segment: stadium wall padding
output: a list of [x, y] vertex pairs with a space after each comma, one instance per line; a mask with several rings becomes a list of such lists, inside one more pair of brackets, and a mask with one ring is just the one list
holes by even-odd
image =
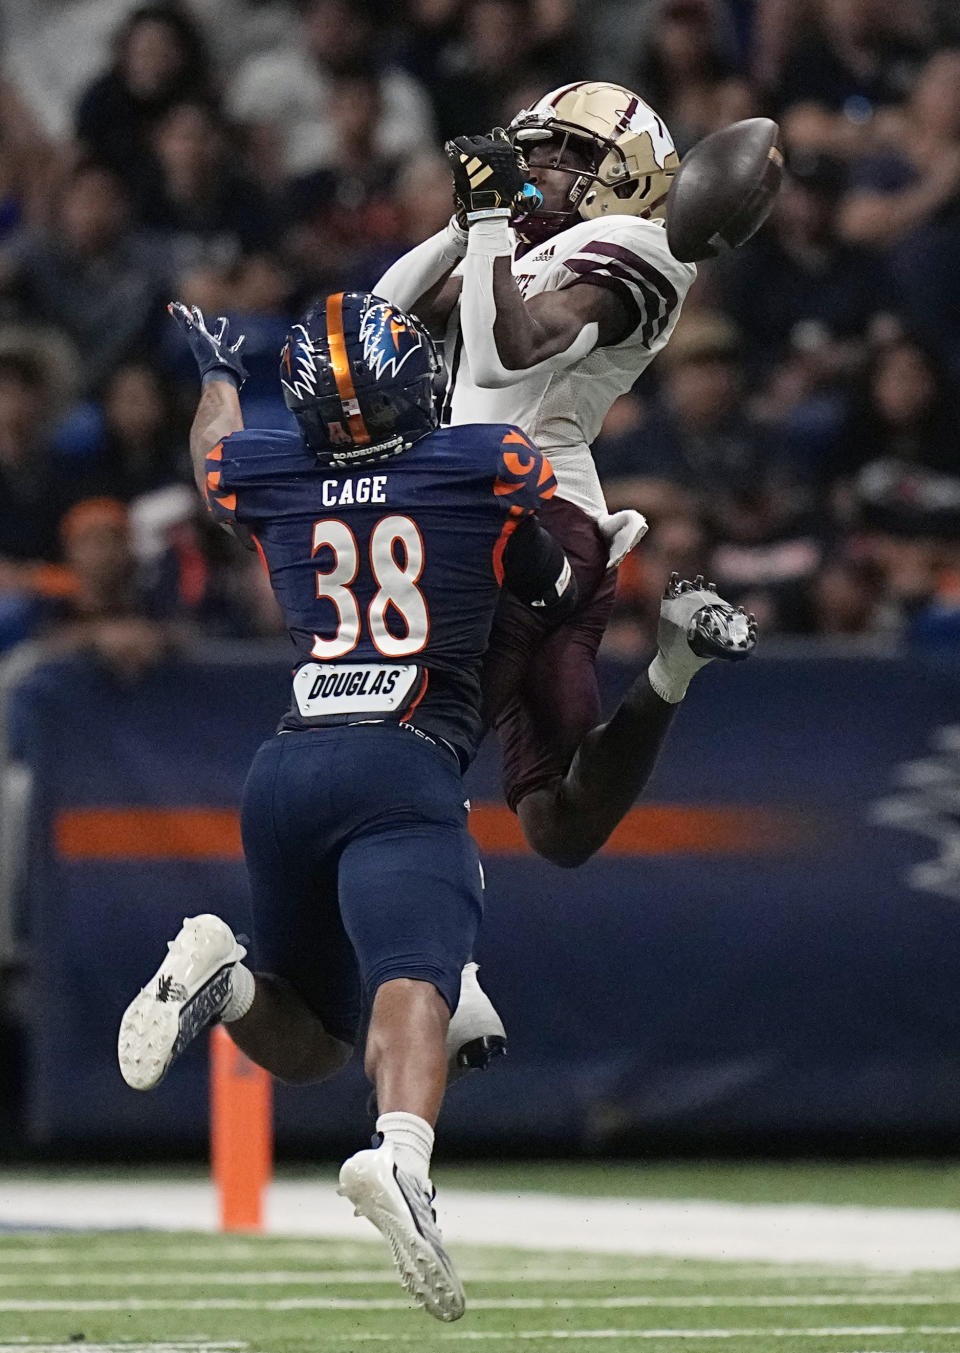
[[[487, 873], [487, 912], [477, 957], [510, 1032], [509, 1058], [453, 1088], [443, 1111], [442, 1136], [448, 1149], [629, 1151], [686, 1147], [840, 1145], [859, 1149], [954, 1140], [960, 1125], [960, 663], [933, 656], [849, 656], [812, 644], [699, 676], [675, 723], [652, 785], [608, 852], [577, 871], [561, 871], [524, 852], [499, 795], [495, 747], [489, 739], [469, 779]], [[122, 685], [85, 657], [45, 661], [21, 678], [6, 708], [11, 755], [33, 774], [27, 877], [18, 923], [33, 971], [28, 1032], [27, 1129], [31, 1142], [126, 1149], [200, 1148], [207, 1136], [206, 1048], [201, 1039], [149, 1096], [127, 1089], [115, 1064], [116, 1030], [124, 1005], [151, 973], [184, 915], [211, 910], [249, 931], [244, 874], [234, 816], [247, 764], [283, 709], [291, 663], [277, 648], [253, 646], [169, 661], [132, 685]], [[277, 1089], [279, 1147], [323, 1154], [354, 1148], [370, 1129], [363, 1076], [355, 1063], [327, 1086]], [[630, 676], [625, 668], [604, 666], [603, 685], [611, 701]]]

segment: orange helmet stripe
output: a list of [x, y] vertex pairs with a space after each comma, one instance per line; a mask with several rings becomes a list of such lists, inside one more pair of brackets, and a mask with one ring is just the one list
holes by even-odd
[[366, 444], [372, 440], [359, 409], [347, 354], [343, 326], [343, 293], [335, 293], [326, 299], [326, 323], [331, 362], [345, 420], [355, 444]]

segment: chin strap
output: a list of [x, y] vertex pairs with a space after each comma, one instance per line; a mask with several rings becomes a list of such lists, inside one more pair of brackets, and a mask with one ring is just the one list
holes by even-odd
[[405, 254], [390, 266], [373, 288], [373, 293], [403, 310], [413, 310], [417, 301], [463, 258], [467, 247], [467, 234], [452, 217], [447, 226]]
[[544, 374], [565, 369], [588, 354], [596, 345], [599, 327], [595, 322], [585, 325], [567, 349], [551, 357], [517, 370], [507, 369], [501, 361], [494, 335], [494, 326], [497, 316], [493, 276], [495, 259], [502, 257], [512, 259], [515, 239], [505, 213], [471, 222], [466, 258], [463, 265], [463, 288], [461, 296], [460, 325], [472, 378], [480, 388], [505, 388], [533, 374]]

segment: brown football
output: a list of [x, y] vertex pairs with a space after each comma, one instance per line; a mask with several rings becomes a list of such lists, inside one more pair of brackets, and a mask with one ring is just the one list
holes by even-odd
[[682, 261], [693, 262], [715, 256], [724, 245], [734, 249], [749, 239], [766, 220], [781, 182], [783, 163], [778, 124], [767, 118], [757, 117], [730, 124], [700, 141], [684, 157], [674, 177], [666, 202], [666, 227], [669, 246], [674, 256]]

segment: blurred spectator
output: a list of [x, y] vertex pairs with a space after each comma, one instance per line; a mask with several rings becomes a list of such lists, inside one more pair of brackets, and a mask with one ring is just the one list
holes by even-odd
[[394, 245], [399, 229], [399, 212], [394, 196], [399, 161], [382, 150], [377, 136], [384, 109], [383, 79], [367, 69], [339, 71], [331, 80], [331, 136], [328, 166], [293, 182], [289, 189], [290, 215], [296, 223], [290, 242], [312, 292], [369, 287], [381, 274], [397, 252]]
[[960, 338], [955, 317], [960, 310], [960, 281], [956, 264], [960, 243], [960, 49], [940, 51], [929, 60], [900, 118], [886, 120], [888, 146], [864, 159], [854, 170], [852, 185], [840, 217], [841, 232], [851, 245], [884, 251], [900, 307], [918, 331], [936, 344], [949, 360], [960, 363]]
[[798, 37], [784, 53], [775, 96], [776, 105], [782, 112], [798, 104], [813, 104], [854, 124], [866, 123], [876, 109], [902, 101], [925, 54], [920, 36], [909, 21], [904, 23], [899, 12], [905, 7], [893, 7], [884, 0], [813, 0], [812, 22], [801, 26]]
[[447, 224], [453, 211], [452, 185], [449, 165], [444, 155], [425, 153], [408, 162], [398, 177], [396, 188], [396, 203], [399, 215], [399, 234], [397, 242], [397, 255], [428, 238]]
[[138, 585], [137, 566], [131, 547], [128, 510], [114, 498], [85, 498], [65, 512], [59, 532], [63, 565], [55, 569], [21, 569], [17, 590], [7, 597], [7, 606], [0, 604], [0, 647], [12, 636], [15, 616], [20, 629], [15, 638], [56, 635], [64, 643], [88, 642], [87, 625], [102, 618], [137, 615], [144, 609], [146, 598]]
[[822, 555], [792, 468], [783, 461], [764, 429], [753, 420], [744, 405], [739, 371], [740, 344], [736, 330], [722, 316], [704, 313], [681, 320], [664, 354], [665, 370], [662, 391], [646, 425], [637, 429], [631, 479], [609, 484], [609, 492], [617, 505], [630, 501], [655, 518], [681, 514], [689, 503], [715, 543], [701, 567], [719, 581], [724, 593], [756, 610], [767, 627], [805, 628], [808, 622], [804, 609], [805, 588]]
[[743, 91], [743, 82], [736, 77], [736, 65], [727, 12], [717, 0], [661, 0], [647, 37], [641, 66], [636, 78], [637, 87], [665, 121], [681, 156], [693, 144], [725, 121], [734, 120], [723, 116], [730, 97], [730, 85]]
[[888, 616], [889, 610], [884, 603], [884, 578], [880, 569], [870, 561], [842, 556], [828, 560], [811, 584], [810, 599], [814, 627], [819, 634], [830, 636], [849, 636], [890, 627]]
[[408, 0], [406, 7], [406, 22], [397, 37], [397, 60], [421, 85], [429, 88], [438, 72], [444, 70], [459, 40], [463, 0]]
[[288, 46], [251, 59], [240, 70], [227, 91], [231, 115], [251, 133], [263, 181], [275, 182], [278, 175], [303, 176], [336, 160], [336, 131], [331, 83], [339, 70], [355, 71], [361, 65], [380, 72], [382, 99], [374, 137], [378, 153], [393, 159], [429, 144], [431, 132], [430, 106], [423, 90], [409, 74], [380, 59], [378, 48], [377, 11], [371, 0], [305, 0], [298, 32]]
[[430, 81], [440, 142], [458, 135], [483, 133], [498, 125], [504, 125], [520, 108], [512, 103], [512, 92], [522, 79], [532, 83], [538, 98], [567, 78], [581, 78], [581, 71], [558, 70], [549, 64], [542, 68], [537, 59], [536, 16], [530, 0], [473, 0], [463, 8], [460, 40], [447, 51], [443, 64]]
[[[63, 568], [34, 574], [32, 592], [26, 592], [21, 599], [21, 637], [44, 637], [63, 647], [85, 649], [123, 682], [135, 681], [164, 654], [170, 644], [167, 629], [146, 615], [147, 599], [131, 544], [129, 516], [124, 505], [111, 498], [94, 498], [80, 501], [65, 514], [61, 526]], [[10, 630], [10, 615], [5, 617], [0, 606], [0, 645]]]
[[135, 614], [144, 609], [145, 599], [138, 585], [136, 560], [131, 547], [129, 516], [123, 504], [114, 498], [96, 497], [79, 501], [65, 514], [61, 527], [64, 566], [72, 577], [72, 591], [62, 604], [59, 619], [82, 619], [108, 615]]
[[133, 12], [117, 35], [113, 66], [87, 89], [77, 108], [76, 136], [88, 153], [114, 168], [130, 185], [138, 182], [149, 158], [151, 133], [160, 117], [179, 99], [203, 97], [211, 87], [211, 74], [201, 34], [180, 9], [170, 5], [145, 5]]
[[0, 142], [0, 241], [4, 240], [22, 224], [23, 216], [22, 187], [15, 157]]
[[15, 582], [8, 564], [56, 559], [59, 521], [65, 504], [63, 485], [56, 473], [47, 438], [48, 388], [40, 364], [30, 356], [9, 353], [0, 355], [0, 588]]
[[632, 476], [664, 481], [709, 500], [718, 494], [749, 487], [759, 474], [765, 474], [772, 459], [764, 431], [750, 420], [742, 402], [739, 371], [740, 339], [735, 327], [719, 314], [703, 313], [681, 320], [661, 360], [661, 393], [648, 418], [632, 437], [621, 441], [622, 460], [607, 452], [604, 463], [607, 481]]
[[229, 265], [242, 253], [275, 243], [277, 223], [272, 207], [256, 183], [237, 168], [237, 157], [221, 118], [212, 104], [191, 100], [173, 104], [158, 120], [151, 140], [155, 154], [155, 169], [142, 175], [137, 215], [143, 225], [172, 234], [171, 248], [176, 268], [187, 266], [195, 259], [207, 255]]
[[182, 0], [193, 18], [202, 28], [211, 52], [220, 69], [236, 69], [240, 62], [256, 54], [274, 49], [285, 41], [295, 21], [295, 0]]
[[787, 356], [791, 342], [815, 325], [822, 343], [861, 339], [871, 314], [885, 299], [878, 281], [879, 267], [859, 250], [843, 242], [837, 234], [837, 210], [847, 180], [844, 163], [824, 154], [800, 152], [788, 158], [788, 169], [769, 226], [744, 250], [731, 252], [721, 259], [716, 270], [720, 300], [744, 335], [744, 351], [753, 379], [765, 379], [773, 365]]
[[0, 240], [24, 221], [36, 222], [44, 217], [57, 166], [57, 150], [45, 135], [11, 82], [0, 77]]
[[854, 482], [855, 501], [859, 520], [866, 528], [891, 537], [905, 538], [916, 544], [928, 539], [953, 542], [960, 542], [960, 477], [900, 461], [887, 459], [871, 461], [859, 471]]
[[[278, 377], [280, 353], [292, 322], [316, 299], [313, 289], [300, 289], [307, 271], [302, 261], [296, 273], [285, 254], [261, 253], [246, 255], [229, 270], [207, 264], [182, 275], [171, 293], [189, 305], [198, 305], [207, 316], [228, 315], [236, 331], [245, 334], [243, 357], [248, 376], [240, 398], [246, 427], [296, 428], [296, 423], [284, 404]], [[196, 406], [196, 362], [180, 330], [170, 321], [163, 325], [155, 349], [158, 366], [173, 383], [188, 424]], [[182, 421], [178, 425], [180, 453], [174, 465], [180, 479], [193, 482]]]
[[876, 347], [863, 379], [862, 393], [853, 406], [843, 441], [843, 450], [833, 469], [834, 476], [853, 474], [871, 461], [889, 461], [945, 472], [960, 472], [960, 410], [952, 387], [933, 357], [914, 339], [904, 336]]
[[167, 626], [144, 615], [129, 613], [121, 615], [110, 615], [90, 620], [86, 625], [63, 636], [83, 649], [121, 685], [132, 686], [142, 679], [150, 669], [157, 666], [175, 647], [175, 636]]
[[104, 392], [98, 435], [92, 447], [70, 467], [68, 482], [75, 482], [85, 495], [110, 496], [124, 503], [173, 481], [191, 478], [186, 452], [187, 425], [179, 416], [171, 391], [151, 364], [140, 359], [120, 364], [111, 374]]
[[596, 466], [611, 510], [634, 506], [632, 502], [622, 500], [624, 492], [630, 497], [634, 477], [647, 474], [648, 465], [642, 454], [645, 443], [645, 431], [649, 431], [650, 411], [636, 390], [631, 390], [615, 400], [604, 420], [593, 449]]
[[960, 637], [953, 587], [956, 562], [960, 555], [960, 467], [958, 421], [954, 391], [929, 354], [913, 338], [901, 337], [877, 347], [866, 375], [861, 400], [854, 405], [834, 497], [835, 514], [848, 530], [852, 557], [868, 565], [883, 578], [887, 628], [910, 626], [931, 638]]
[[295, 421], [284, 404], [278, 377], [280, 353], [293, 320], [305, 308], [294, 298], [295, 278], [283, 260], [271, 253], [246, 256], [234, 275], [233, 296], [233, 313], [238, 329], [245, 334], [244, 361], [248, 374], [241, 401], [247, 427], [296, 428]]
[[69, 335], [80, 353], [86, 383], [90, 388], [104, 381], [117, 361], [147, 340], [168, 297], [165, 260], [156, 242], [130, 228], [129, 198], [112, 170], [92, 162], [75, 166], [61, 190], [53, 221], [47, 231], [17, 236], [0, 261], [0, 275], [22, 318], [55, 324]]
[[150, 556], [145, 562], [143, 574], [144, 608], [150, 615], [211, 636], [238, 638], [284, 632], [281, 620], [280, 629], [272, 628], [278, 614], [266, 605], [259, 580], [252, 569], [261, 567], [252, 546], [246, 551], [235, 536], [212, 522], [194, 491], [163, 490], [138, 501], [133, 510], [138, 540], [151, 536]]

